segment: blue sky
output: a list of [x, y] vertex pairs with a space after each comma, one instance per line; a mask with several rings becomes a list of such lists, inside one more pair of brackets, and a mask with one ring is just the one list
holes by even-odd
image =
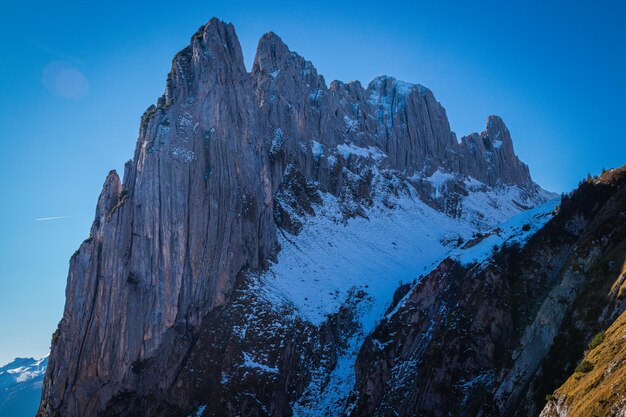
[[[386, 74], [430, 87], [447, 110], [452, 128], [459, 136], [482, 129], [488, 114], [500, 114], [511, 130], [518, 155], [529, 165], [534, 179], [550, 191], [569, 191], [586, 173], [626, 163], [626, 137], [623, 127], [626, 91], [626, 7], [624, 1], [484, 1], [372, 2], [308, 1], [241, 2], [237, 1], [169, 2], [165, 1], [25, 2], [5, 7], [0, 18], [0, 181], [4, 196], [0, 211], [0, 364], [16, 356], [46, 355], [51, 334], [62, 314], [68, 259], [88, 233], [98, 193], [109, 169], [121, 169], [132, 155], [142, 112], [161, 95], [173, 55], [185, 46], [197, 28], [214, 16], [234, 23], [250, 68], [259, 36], [272, 29], [292, 48], [313, 62], [326, 79], [370, 81], [375, 75]], [[66, 218], [39, 221], [34, 219], [58, 216]]]

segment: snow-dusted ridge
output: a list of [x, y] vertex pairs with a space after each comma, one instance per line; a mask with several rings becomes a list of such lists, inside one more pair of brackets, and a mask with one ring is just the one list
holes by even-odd
[[[523, 212], [521, 212], [504, 223], [485, 233], [485, 236], [475, 244], [470, 243], [460, 246], [449, 252], [448, 258], [457, 260], [464, 265], [477, 264], [481, 269], [493, 253], [495, 247], [499, 249], [506, 245], [516, 245], [524, 246], [528, 240], [550, 220], [554, 213], [554, 207], [558, 204], [558, 200], [550, 200], [538, 206]], [[410, 290], [405, 297], [399, 301], [393, 310], [384, 317], [393, 316], [404, 304], [410, 294]]]
[[32, 380], [45, 374], [48, 360], [48, 354], [45, 357], [37, 360], [32, 358], [17, 358], [13, 361], [1, 367], [0, 368], [0, 378], [10, 377], [17, 383], [27, 382], [27, 381]]

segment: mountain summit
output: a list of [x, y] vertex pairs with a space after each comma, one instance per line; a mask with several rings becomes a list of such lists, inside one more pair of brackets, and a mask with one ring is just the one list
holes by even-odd
[[[453, 253], [471, 263], [484, 259], [495, 245], [526, 240], [521, 223], [536, 231], [550, 219], [554, 203], [543, 204], [554, 197], [532, 181], [527, 166], [516, 157], [508, 129], [498, 116], [489, 116], [485, 132], [458, 139], [450, 129], [445, 110], [428, 88], [381, 75], [364, 88], [359, 82], [327, 84], [311, 63], [290, 49], [271, 31], [260, 39], [251, 73], [246, 70], [234, 27], [214, 18], [193, 35], [189, 45], [174, 57], [163, 96], [143, 113], [134, 158], [126, 164], [122, 181], [114, 171], [105, 179], [90, 234], [70, 260], [65, 309], [51, 353], [38, 416], [347, 415], [367, 402], [356, 389], [371, 373], [355, 366], [362, 343], [377, 343], [367, 337], [385, 318], [400, 285], [409, 285]], [[486, 235], [498, 237], [493, 244], [477, 245]]]

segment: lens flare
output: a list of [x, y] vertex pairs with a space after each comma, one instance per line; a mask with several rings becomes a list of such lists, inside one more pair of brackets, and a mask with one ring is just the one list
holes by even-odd
[[79, 99], [83, 97], [87, 94], [89, 87], [87, 79], [79, 70], [69, 63], [61, 61], [54, 61], [47, 65], [43, 71], [43, 83], [47, 90], [53, 94], [64, 98], [73, 99]]

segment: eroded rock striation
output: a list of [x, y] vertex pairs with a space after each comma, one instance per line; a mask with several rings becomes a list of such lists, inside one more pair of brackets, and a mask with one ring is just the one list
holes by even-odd
[[439, 262], [448, 252], [515, 215], [554, 197], [533, 183], [527, 167], [516, 157], [508, 129], [497, 115], [488, 117], [486, 131], [457, 140], [443, 108], [427, 88], [381, 75], [364, 88], [359, 82], [327, 84], [311, 63], [291, 50], [272, 32], [261, 37], [251, 72], [247, 71], [233, 26], [213, 18], [193, 36], [189, 45], [174, 57], [164, 95], [142, 115], [135, 155], [125, 166], [123, 181], [112, 171], [105, 180], [90, 235], [70, 260], [65, 309], [51, 353], [38, 416], [336, 415], [381, 409], [385, 392], [365, 400], [354, 384], [380, 380], [359, 364], [357, 382], [353, 365], [361, 345], [392, 300], [397, 283], [411, 281], [433, 262]]

